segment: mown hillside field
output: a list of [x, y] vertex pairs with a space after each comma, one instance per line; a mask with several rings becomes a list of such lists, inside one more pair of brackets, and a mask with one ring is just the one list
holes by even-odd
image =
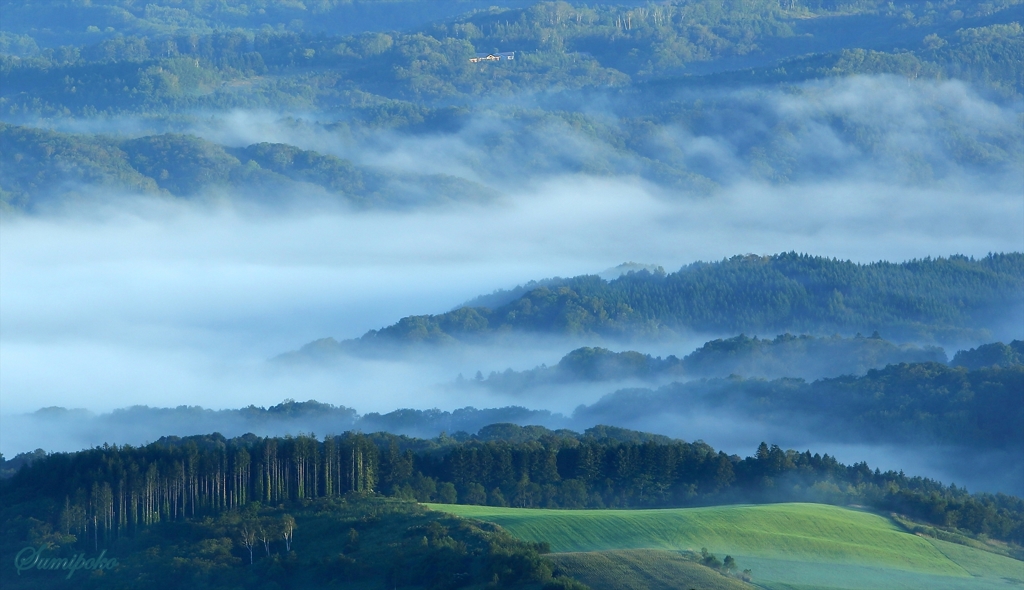
[[713, 553], [733, 555], [741, 568], [751, 569], [755, 583], [768, 588], [908, 588], [977, 589], [1018, 588], [1024, 585], [1024, 562], [974, 548], [910, 534], [885, 517], [860, 510], [813, 504], [777, 504], [756, 506], [728, 506], [659, 510], [587, 510], [569, 511], [438, 505], [430, 505], [433, 509], [496, 523], [523, 540], [545, 539], [555, 554], [644, 549], [667, 551], [699, 551], [702, 547]]

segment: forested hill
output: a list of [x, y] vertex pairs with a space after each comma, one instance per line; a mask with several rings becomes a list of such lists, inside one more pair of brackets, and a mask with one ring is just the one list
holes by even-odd
[[[928, 362], [946, 362], [947, 358], [943, 348], [933, 346], [899, 345], [883, 339], [875, 333], [868, 337], [859, 334], [851, 338], [782, 334], [773, 339], [750, 338], [744, 335], [710, 341], [681, 359], [674, 355], [663, 358], [635, 351], [614, 352], [602, 347], [581, 347], [566, 354], [553, 367], [544, 365], [525, 371], [493, 371], [484, 379], [482, 372], [476, 380], [460, 380], [456, 383], [513, 393], [533, 388], [584, 381], [614, 381], [631, 380], [660, 381], [675, 379], [725, 377], [731, 375], [772, 378], [789, 377], [811, 379], [841, 375], [860, 375], [873, 368], [881, 368], [890, 364]], [[1021, 341], [1013, 341], [1009, 347], [1021, 345]], [[997, 343], [986, 347], [1007, 345]], [[997, 352], [999, 358], [1006, 356]]]
[[[79, 442], [64, 449], [98, 445], [105, 442], [132, 443], [154, 439], [154, 433], [183, 436], [216, 431], [230, 437], [250, 432], [269, 437], [297, 432], [382, 431], [409, 436], [432, 437], [441, 432], [474, 432], [491, 423], [537, 425], [553, 428], [586, 428], [598, 423], [640, 429], [674, 414], [684, 418], [698, 412], [768, 425], [786, 425], [790, 432], [811, 432], [814, 440], [863, 444], [945, 445], [947, 452], [1024, 451], [1024, 363], [994, 361], [990, 356], [983, 367], [950, 366], [939, 362], [904, 362], [870, 370], [866, 374], [834, 376], [813, 381], [790, 377], [773, 379], [737, 375], [672, 383], [661, 387], [619, 389], [588, 405], [579, 405], [571, 416], [519, 406], [481, 408], [467, 407], [452, 410], [403, 408], [384, 413], [358, 413], [355, 409], [313, 401], [297, 402], [290, 399], [274, 406], [213, 410], [195, 406], [168, 408], [134, 406], [95, 416], [86, 411], [52, 407], [24, 416], [24, 428], [58, 432]], [[625, 354], [602, 367], [603, 358], [592, 348], [575, 351], [564, 359], [565, 368], [550, 376], [541, 371], [496, 373], [485, 380], [461, 381], [462, 386], [487, 388], [513, 394], [535, 386], [554, 399], [582, 380], [621, 377], [603, 372], [621, 370], [626, 377], [637, 378], [639, 369], [658, 370], [660, 363], [637, 353]], [[39, 452], [19, 454], [5, 463], [0, 460], [0, 476], [38, 458]], [[977, 350], [1020, 350], [1021, 341], [987, 344]], [[891, 354], [928, 355], [934, 350], [895, 350], [884, 346]], [[680, 366], [700, 368], [708, 353], [695, 353], [696, 361]], [[825, 348], [840, 355], [852, 348], [842, 344]], [[508, 440], [511, 434], [487, 428], [479, 436], [497, 433]], [[712, 367], [722, 360], [711, 353]], [[679, 376], [670, 370], [664, 380]], [[562, 370], [569, 376], [558, 381]], [[750, 358], [739, 361], [748, 367]]]
[[191, 520], [243, 508], [256, 501], [271, 507], [354, 493], [381, 493], [420, 501], [548, 508], [662, 507], [747, 502], [810, 501], [843, 505], [854, 503], [905, 514], [932, 524], [1019, 543], [1024, 539], [1024, 504], [1018, 497], [968, 493], [965, 489], [891, 471], [872, 470], [866, 463], [845, 465], [826, 455], [788, 451], [762, 443], [752, 457], [729, 456], [700, 441], [691, 443], [600, 426], [581, 434], [533, 427], [530, 432], [511, 425], [501, 425], [508, 438], [471, 437], [460, 441], [444, 436], [432, 440], [412, 439], [385, 434], [274, 438], [244, 437], [229, 440], [217, 435], [162, 440], [144, 447], [111, 446], [39, 459], [0, 484], [5, 549], [18, 549], [16, 536], [60, 540], [64, 534], [103, 543], [140, 532], [157, 523]]
[[[553, 366], [542, 365], [526, 371], [493, 371], [485, 378], [482, 372], [474, 379], [458, 379], [456, 384], [515, 393], [538, 387], [548, 387], [581, 382], [620, 381], [628, 380], [659, 381], [738, 376], [769, 379], [784, 377], [812, 380], [843, 375], [861, 376], [871, 369], [881, 369], [889, 365], [948, 362], [942, 347], [892, 343], [875, 333], [867, 337], [859, 334], [850, 338], [783, 334], [771, 339], [743, 335], [710, 341], [683, 358], [672, 355], [662, 358], [632, 350], [619, 352], [599, 347], [581, 347], [566, 354]], [[973, 349], [958, 351], [949, 365], [973, 370], [996, 367], [1008, 368], [1024, 364], [1024, 341], [1014, 340], [1007, 344], [1000, 342], [985, 344]]]
[[341, 158], [278, 143], [260, 143], [233, 149], [187, 134], [160, 134], [132, 139], [64, 133], [0, 123], [0, 208], [30, 211], [55, 200], [88, 190], [148, 194], [189, 198], [226, 190], [243, 195], [248, 199], [280, 204], [296, 202], [295, 193], [361, 208], [406, 206], [455, 200], [478, 201], [493, 197], [496, 193], [474, 182], [442, 174], [397, 173], [358, 165]]
[[595, 275], [551, 280], [496, 308], [463, 307], [444, 314], [406, 317], [393, 325], [369, 332], [359, 339], [339, 343], [330, 338], [307, 344], [299, 353], [312, 356], [398, 344], [443, 344], [516, 331], [618, 338], [667, 337], [687, 331], [747, 333], [845, 333], [882, 331], [891, 338], [931, 340], [965, 337], [984, 340], [986, 331], [1001, 328], [1024, 307], [1020, 295], [1024, 288], [1024, 253], [992, 254], [980, 259], [955, 256], [897, 263], [883, 262], [862, 264], [794, 253], [769, 256], [739, 256], [713, 263], [697, 262], [670, 274], [634, 272], [608, 282]]
[[[539, 2], [525, 8], [490, 8], [457, 17], [439, 7], [435, 23], [404, 32], [372, 32], [373, 25], [354, 35], [323, 34], [315, 22], [332, 18], [315, 8], [294, 19], [262, 10], [259, 17], [244, 4], [221, 12], [222, 3], [196, 3], [191, 14], [179, 3], [111, 0], [87, 8], [71, 1], [56, 15], [29, 2], [7, 2], [0, 44], [0, 114], [36, 113], [53, 116], [190, 108], [259, 107], [278, 105], [317, 109], [345, 104], [352, 90], [404, 100], [426, 101], [551, 88], [623, 87], [637, 81], [675, 79], [695, 71], [726, 71], [767, 65], [775, 80], [790, 82], [848, 74], [893, 73], [910, 77], [967, 79], [1012, 97], [1021, 93], [1019, 0], [932, 3], [913, 0], [886, 4], [877, 0], [786, 2], [673, 2], [643, 6], [631, 1], [616, 5], [576, 6], [563, 2]], [[481, 76], [479, 64], [468, 62], [475, 52], [517, 51], [520, 57]], [[816, 56], [810, 63], [777, 65], [802, 56]], [[436, 2], [403, 2], [399, 10]], [[283, 18], [271, 28], [265, 19]], [[65, 20], [77, 11], [83, 20]]]
[[[692, 415], [696, 408], [727, 408], [733, 419], [744, 416], [763, 424], [787, 424], [793, 431], [806, 429], [821, 439], [864, 444], [871, 443], [942, 445], [951, 453], [954, 446], [971, 453], [999, 449], [1020, 456], [1024, 451], [1024, 366], [992, 367], [970, 371], [937, 363], [888, 365], [859, 377], [845, 376], [806, 382], [800, 379], [783, 378], [770, 381], [737, 377], [675, 383], [656, 389], [626, 389], [607, 395], [594, 404], [577, 408], [572, 418], [580, 423], [614, 422], [617, 426], [636, 427], [657, 418], [665, 420]], [[1005, 466], [1006, 472], [1020, 472], [1015, 464]]]
[[[6, 0], [0, 22], [0, 118], [9, 123], [78, 132], [58, 142], [38, 128], [35, 146], [0, 136], [0, 199], [9, 209], [32, 212], [40, 201], [88, 197], [107, 192], [147, 193], [157, 188], [180, 196], [202, 186], [229, 184], [276, 194], [317, 187], [372, 207], [407, 202], [411, 186], [442, 201], [480, 194], [478, 182], [505, 193], [526, 179], [563, 174], [639, 177], [669, 190], [708, 195], [743, 178], [773, 183], [817, 181], [860, 175], [868, 163], [874, 180], [928, 184], [965, 173], [1016, 189], [1023, 144], [1016, 115], [1024, 84], [1024, 38], [1018, 0], [925, 2], [868, 0], [712, 1], [588, 5], [514, 0], [494, 8], [481, 0], [419, 0], [286, 2], [139, 0], [63, 0], [44, 3]], [[209, 144], [203, 150], [167, 133], [196, 134], [221, 142], [219, 113], [275, 113], [290, 139], [331, 136], [333, 149], [319, 143], [258, 154], [231, 152]], [[435, 166], [437, 172], [461, 174], [460, 179], [428, 174], [396, 179], [344, 159], [383, 152], [369, 161], [398, 163], [386, 157], [396, 137], [447, 137], [467, 144], [467, 157], [445, 150], [459, 165]], [[854, 93], [877, 94], [878, 84], [943, 122], [924, 126], [910, 124], [905, 114], [881, 116], [827, 97]], [[692, 135], [727, 144], [719, 156], [701, 155], [677, 143]], [[834, 151], [809, 148], [823, 131], [847, 146]], [[515, 52], [513, 60], [473, 63], [476, 53]], [[194, 171], [182, 166], [178, 154], [202, 156]], [[116, 145], [83, 129], [128, 137]], [[947, 97], [965, 92], [968, 100], [949, 105]], [[807, 101], [807, 108], [792, 108], [790, 100]], [[597, 147], [578, 150], [574, 141]], [[258, 122], [242, 122], [250, 133]]]
[[1015, 340], [1008, 344], [999, 342], [982, 345], [976, 348], [958, 351], [954, 357], [951, 364], [955, 366], [961, 366], [973, 370], [992, 366], [1009, 367], [1017, 365], [1024, 365], [1024, 341]]

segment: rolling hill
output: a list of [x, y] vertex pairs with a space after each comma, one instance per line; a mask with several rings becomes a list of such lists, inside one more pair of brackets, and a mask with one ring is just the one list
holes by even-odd
[[772, 589], [819, 588], [865, 588], [1007, 589], [1024, 587], [1024, 562], [974, 548], [909, 534], [885, 517], [858, 510], [813, 504], [775, 504], [754, 506], [743, 505], [661, 510], [545, 510], [443, 505], [430, 505], [433, 509], [496, 523], [523, 540], [547, 540], [555, 553], [653, 549], [664, 551], [693, 551], [705, 546], [711, 553], [734, 555], [740, 567], [752, 569], [755, 584]]
[[147, 194], [188, 199], [217, 194], [244, 194], [248, 200], [280, 205], [299, 200], [298, 195], [358, 208], [413, 206], [452, 200], [481, 201], [495, 197], [496, 193], [476, 183], [442, 174], [393, 173], [354, 164], [348, 160], [279, 143], [261, 143], [233, 149], [191, 135], [166, 133], [129, 139], [112, 136], [70, 134], [0, 123], [0, 210], [30, 212], [61, 199], [97, 193]]
[[550, 280], [497, 307], [462, 307], [443, 314], [404, 317], [395, 324], [340, 343], [329, 337], [308, 344], [293, 357], [311, 357], [412, 345], [438, 345], [474, 341], [515, 331], [622, 339], [666, 339], [688, 331], [747, 333], [780, 333], [787, 330], [806, 333], [865, 332], [881, 331], [890, 337], [930, 342], [961, 337], [985, 340], [991, 330], [1004, 330], [1009, 319], [1022, 311], [1019, 294], [1024, 288], [1024, 254], [992, 254], [980, 259], [957, 256], [907, 261], [863, 264], [791, 252], [767, 256], [735, 256], [715, 263], [696, 262], [669, 274], [640, 271], [608, 282], [596, 275]]

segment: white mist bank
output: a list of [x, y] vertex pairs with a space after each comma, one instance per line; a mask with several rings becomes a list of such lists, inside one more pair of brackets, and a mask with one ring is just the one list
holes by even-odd
[[[347, 159], [356, 164], [398, 173], [449, 174], [511, 193], [529, 188], [536, 180], [575, 171], [598, 170], [609, 176], [639, 173], [660, 178], [656, 163], [702, 176], [727, 189], [765, 178], [781, 183], [828, 181], [852, 184], [880, 183], [908, 187], [934, 187], [944, 182], [973, 175], [972, 186], [1020, 189], [1019, 161], [1024, 154], [1024, 135], [1020, 123], [1024, 102], [993, 100], [963, 80], [911, 80], [889, 74], [814, 80], [783, 87], [701, 88], [639, 92], [593, 91], [584, 96], [563, 90], [463, 100], [464, 113], [449, 127], [428, 131], [363, 122], [366, 113], [357, 108], [326, 113], [243, 110], [176, 113], [172, 116], [128, 115], [97, 118], [24, 119], [20, 123], [75, 133], [100, 133], [128, 138], [167, 132], [191, 134], [233, 148], [263, 142], [282, 143]], [[585, 125], [564, 116], [574, 108], [587, 118]], [[637, 117], [652, 125], [648, 131], [637, 131]]]
[[[517, 405], [565, 414], [610, 392], [606, 385], [540, 390], [520, 396], [449, 386], [456, 376], [551, 365], [574, 347], [611, 344], [587, 338], [527, 338], [398, 359], [339, 359], [331, 366], [276, 366], [266, 360], [321, 337], [353, 338], [409, 315], [440, 313], [474, 297], [535, 279], [597, 273], [626, 261], [661, 265], [670, 272], [697, 260], [794, 251], [862, 262], [1024, 250], [1024, 178], [982, 161], [963, 166], [957, 152], [967, 137], [1000, 153], [1017, 153], [1019, 138], [1020, 105], [995, 105], [959, 82], [926, 82], [879, 76], [810, 83], [785, 90], [733, 90], [679, 97], [684, 102], [707, 97], [737, 117], [702, 132], [666, 124], [648, 151], [679, 154], [685, 164], [714, 178], [720, 187], [708, 197], [658, 186], [629, 175], [643, 165], [636, 155], [551, 118], [536, 126], [518, 115], [554, 97], [518, 97], [473, 115], [456, 131], [425, 134], [353, 127], [348, 134], [333, 130], [325, 115], [242, 111], [201, 115], [176, 123], [144, 118], [37, 122], [63, 130], [135, 136], [169, 131], [188, 132], [231, 147], [265, 141], [286, 143], [397, 172], [446, 173], [489, 184], [505, 195], [497, 202], [355, 212], [303, 194], [284, 195], [279, 206], [258, 205], [244, 195], [213, 191], [194, 202], [104, 193], [99, 187], [81, 187], [81, 201], [34, 215], [5, 215], [0, 221], [0, 448], [8, 456], [36, 448], [69, 450], [103, 442], [146, 443], [171, 432], [136, 424], [122, 432], [43, 426], [24, 417], [42, 407], [60, 406], [98, 413], [140, 404], [158, 407], [197, 405], [213, 409], [270, 406], [286, 398], [317, 400], [366, 412]], [[924, 461], [942, 453], [930, 448], [912, 456], [890, 447], [849, 448], [708, 412], [633, 425], [748, 455], [761, 440], [838, 454], [845, 462], [862, 460], [945, 478], [946, 473]], [[778, 129], [780, 151], [793, 157], [792, 177], [766, 182], [744, 150]], [[692, 334], [675, 341], [629, 345], [648, 354], [682, 356], [709, 339], [735, 334]], [[622, 124], [609, 97], [588, 113], [613, 129]], [[514, 155], [496, 167], [483, 156], [496, 139]], [[604, 177], [568, 174], [601, 163]], [[874, 138], [867, 147], [853, 135]]]
[[[264, 360], [320, 337], [352, 338], [411, 314], [440, 313], [473, 296], [533, 279], [599, 272], [624, 261], [656, 262], [670, 271], [695, 260], [714, 260], [741, 253], [773, 253], [792, 250], [862, 262], [954, 254], [981, 255], [1024, 248], [1024, 203], [1017, 194], [979, 191], [955, 182], [940, 189], [912, 189], [875, 184], [780, 186], [743, 184], [716, 198], [666, 198], [660, 191], [631, 180], [563, 176], [494, 205], [407, 212], [291, 211], [285, 213], [160, 201], [125, 201], [107, 210], [38, 216], [7, 216], [0, 224], [0, 381], [3, 413], [21, 413], [52, 405], [103, 410], [139, 403], [166, 406], [197, 404], [215, 408], [272, 404], [286, 397], [307, 398], [381, 412], [400, 407], [453, 407], [473, 401], [425, 398], [421, 385], [448, 381], [459, 372], [530, 368], [555, 361], [570, 348], [554, 342], [543, 355], [521, 350], [518, 362], [508, 362], [510, 351], [498, 351], [495, 362], [454, 363], [441, 369], [392, 367], [329, 374], [267, 375]], [[408, 380], [416, 387], [390, 386]]]

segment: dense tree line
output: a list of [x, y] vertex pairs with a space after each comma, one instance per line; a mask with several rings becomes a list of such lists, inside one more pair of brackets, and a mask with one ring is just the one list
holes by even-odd
[[[35, 461], [8, 481], [14, 482], [21, 474], [40, 469], [35, 484], [43, 489], [66, 489], [56, 528], [65, 534], [88, 534], [91, 539], [109, 541], [156, 523], [218, 513], [258, 502], [270, 504], [320, 497], [340, 496], [350, 492], [372, 492], [377, 484], [379, 463], [376, 446], [362, 435], [326, 437], [322, 442], [308, 436], [258, 439], [252, 435], [230, 441], [218, 436], [196, 437], [143, 448], [106, 446], [79, 454], [53, 454], [45, 460]], [[22, 494], [28, 488], [10, 487], [12, 503], [33, 498]]]
[[703, 442], [689, 443], [604, 427], [588, 430], [585, 434], [501, 425], [497, 431], [519, 436], [459, 441], [445, 435], [430, 442], [380, 433], [371, 436], [349, 433], [319, 440], [311, 435], [276, 439], [251, 436], [228, 440], [218, 435], [163, 440], [140, 448], [108, 446], [71, 454], [57, 453], [36, 461], [2, 483], [3, 504], [35, 519], [36, 534], [71, 534], [98, 544], [132, 534], [154, 523], [180, 521], [237, 509], [256, 501], [269, 505], [343, 495], [349, 492], [380, 493], [423, 501], [547, 508], [660, 507], [742, 502], [811, 501], [841, 504], [855, 503], [904, 514], [931, 524], [1021, 543], [1024, 539], [1024, 502], [1001, 494], [969, 494], [963, 489], [903, 473], [873, 471], [864, 463], [845, 465], [831, 457], [761, 445], [754, 456], [743, 459], [718, 452]]
[[819, 332], [884, 332], [897, 338], [935, 340], [970, 334], [984, 338], [982, 329], [1000, 327], [1004, 314], [1019, 306], [1019, 294], [1024, 286], [1024, 254], [992, 254], [980, 259], [957, 256], [896, 263], [884, 262], [862, 264], [794, 253], [769, 256], [737, 256], [714, 263], [695, 263], [669, 274], [635, 272], [609, 282], [592, 275], [550, 281], [495, 309], [463, 307], [444, 314], [406, 317], [395, 324], [338, 345], [320, 341], [315, 348], [364, 349], [378, 345], [420, 343], [442, 344], [512, 330], [636, 338], [686, 330], [743, 333], [796, 331]]

